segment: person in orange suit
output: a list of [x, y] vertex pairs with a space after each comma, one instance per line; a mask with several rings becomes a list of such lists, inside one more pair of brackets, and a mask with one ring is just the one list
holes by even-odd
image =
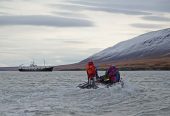
[[95, 83], [96, 72], [96, 68], [93, 62], [94, 61], [90, 61], [90, 63], [89, 61], [86, 67], [87, 74], [88, 78], [88, 83], [89, 85], [93, 85], [94, 87]]

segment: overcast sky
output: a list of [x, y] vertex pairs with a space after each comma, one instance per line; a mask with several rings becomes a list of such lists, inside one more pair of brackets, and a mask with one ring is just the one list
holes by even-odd
[[39, 65], [43, 64], [43, 60], [45, 59], [48, 65], [56, 65], [72, 63], [78, 62], [90, 56], [95, 53], [100, 51], [108, 47], [115, 45], [119, 42], [127, 40], [144, 33], [170, 27], [170, 0], [0, 0], [0, 66], [16, 66], [23, 64], [27, 65], [34, 59], [37, 64]]

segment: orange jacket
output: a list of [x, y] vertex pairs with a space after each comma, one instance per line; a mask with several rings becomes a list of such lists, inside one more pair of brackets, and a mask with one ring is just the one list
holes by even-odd
[[95, 77], [96, 73], [96, 68], [93, 63], [94, 62], [89, 62], [86, 67], [86, 69], [88, 77], [89, 78]]

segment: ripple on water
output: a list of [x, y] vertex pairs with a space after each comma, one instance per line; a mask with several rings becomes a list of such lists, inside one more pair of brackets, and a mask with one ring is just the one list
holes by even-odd
[[[34, 116], [32, 115], [41, 116], [53, 115], [68, 116], [95, 116], [99, 115], [112, 116], [112, 115], [121, 116], [169, 116], [170, 112], [170, 89], [169, 78], [170, 72], [154, 71], [137, 71], [121, 72], [123, 78], [125, 82], [125, 86], [126, 87], [122, 88], [118, 85], [108, 88], [104, 86], [99, 85], [99, 89], [80, 89], [75, 87], [86, 80], [86, 73], [80, 71], [66, 72], [62, 72], [40, 73], [30, 73], [8, 72], [0, 72], [0, 116], [13, 115], [20, 116], [27, 115]], [[100, 72], [100, 74], [104, 74], [104, 72]]]

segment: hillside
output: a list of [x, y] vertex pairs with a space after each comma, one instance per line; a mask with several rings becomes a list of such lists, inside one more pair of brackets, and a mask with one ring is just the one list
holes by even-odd
[[98, 53], [97, 53], [82, 61], [80, 63], [86, 62], [91, 59], [92, 59], [97, 62], [104, 62], [117, 61], [128, 60], [132, 60], [150, 58], [154, 58], [169, 57], [170, 55], [170, 29], [163, 29], [165, 30], [161, 30], [147, 33], [134, 38], [117, 44], [117, 45], [110, 47]]
[[69, 65], [58, 66], [54, 69], [57, 70], [67, 70], [82, 69], [88, 61], [92, 59], [98, 67], [102, 69], [108, 67], [108, 65], [116, 65], [120, 68], [126, 70], [150, 70], [154, 69], [163, 70], [167, 69], [166, 70], [170, 69], [170, 28], [169, 28], [167, 29], [166, 29], [150, 32], [131, 39], [126, 41], [121, 42], [111, 47], [107, 48], [102, 51], [97, 53], [78, 63]]

